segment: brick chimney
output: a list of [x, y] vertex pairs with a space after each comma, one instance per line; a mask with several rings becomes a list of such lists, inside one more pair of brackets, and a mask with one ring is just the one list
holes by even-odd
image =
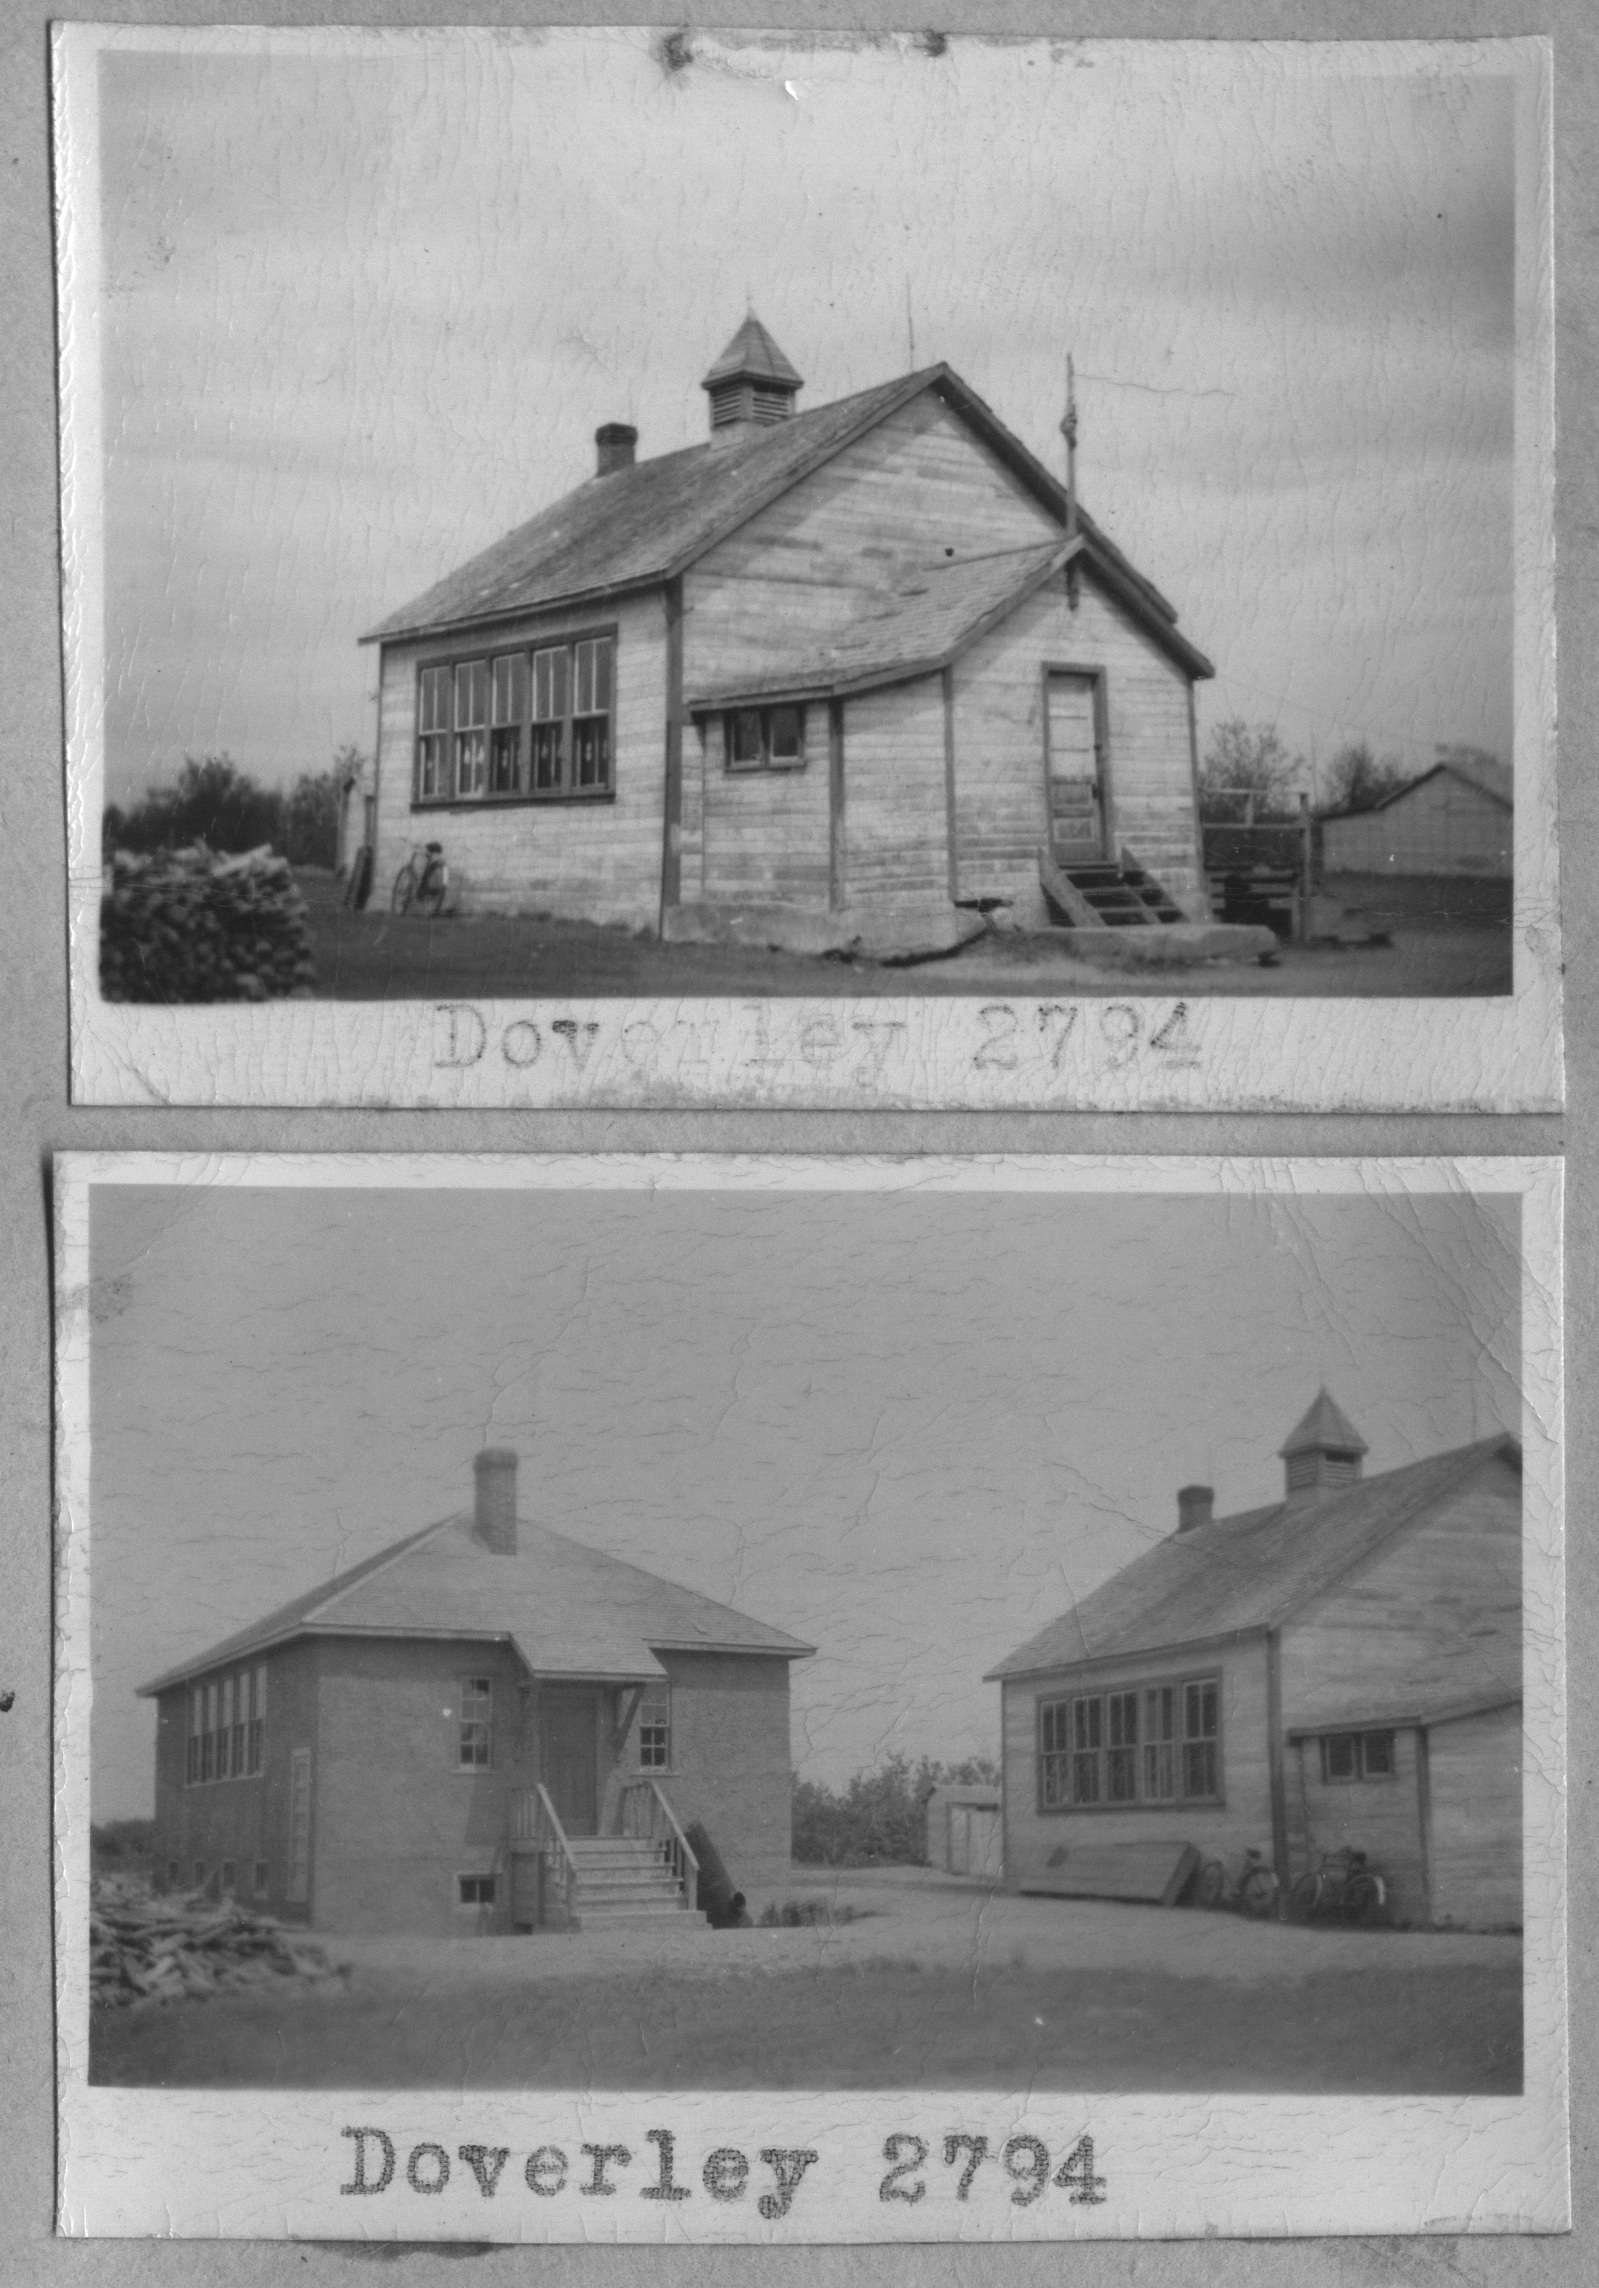
[[1210, 1524], [1212, 1520], [1215, 1489], [1204, 1485], [1189, 1485], [1179, 1489], [1177, 1496], [1179, 1535]]
[[518, 1457], [513, 1449], [493, 1448], [480, 1451], [474, 1461], [475, 1484], [474, 1533], [491, 1552], [508, 1556], [517, 1554], [517, 1512], [516, 1489]]
[[596, 457], [596, 476], [601, 477], [634, 466], [638, 432], [635, 427], [624, 423], [612, 422], [602, 425], [595, 433]]

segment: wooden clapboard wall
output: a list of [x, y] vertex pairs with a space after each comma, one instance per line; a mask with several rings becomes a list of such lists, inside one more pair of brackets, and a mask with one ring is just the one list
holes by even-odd
[[[1204, 1652], [1144, 1654], [1091, 1669], [1063, 1670], [1048, 1678], [1005, 1682], [1002, 1703], [1006, 1886], [1012, 1889], [1048, 1879], [1048, 1856], [1064, 1843], [1192, 1842], [1202, 1855], [1239, 1860], [1246, 1847], [1273, 1848], [1267, 1660], [1264, 1638], [1256, 1637]], [[1211, 1674], [1221, 1677], [1222, 1802], [1215, 1804], [1178, 1803], [1046, 1812], [1038, 1807], [1037, 1749], [1039, 1701], [1080, 1691], [1097, 1693]]]
[[1432, 1915], [1435, 1921], [1474, 1927], [1518, 1925], [1522, 1922], [1522, 1709], [1514, 1706], [1433, 1726], [1428, 1735]]
[[823, 701], [806, 707], [804, 767], [790, 770], [734, 772], [726, 769], [721, 719], [714, 719], [691, 743], [702, 772], [702, 893], [710, 902], [778, 902], [825, 908], [829, 898], [829, 773], [827, 704]]
[[1491, 1455], [1471, 1480], [1403, 1530], [1378, 1556], [1293, 1618], [1282, 1630], [1283, 1715], [1286, 1727], [1355, 1724], [1386, 1711], [1433, 1707], [1521, 1689], [1520, 1475], [1507, 1461]]
[[1420, 1764], [1426, 1748], [1416, 1728], [1400, 1728], [1395, 1732], [1392, 1777], [1365, 1780], [1323, 1780], [1319, 1737], [1293, 1741], [1287, 1761], [1286, 1826], [1291, 1872], [1296, 1875], [1317, 1864], [1321, 1855], [1348, 1849], [1364, 1850], [1387, 1882], [1395, 1920], [1425, 1921], [1428, 1913]]
[[1113, 853], [1123, 844], [1182, 896], [1197, 895], [1199, 856], [1193, 794], [1187, 677], [1153, 644], [1130, 615], [1087, 575], [1080, 580], [1078, 610], [1069, 609], [1064, 574], [1029, 599], [956, 663], [954, 671], [955, 806], [959, 897], [1006, 897], [1028, 907], [1038, 896], [1037, 851], [1046, 838], [1042, 673], [1046, 664], [1104, 671], [1108, 731], [1105, 773], [1108, 834]]
[[715, 548], [685, 576], [685, 679], [690, 693], [726, 687], [740, 672], [769, 663], [778, 629], [787, 650], [809, 635], [820, 641], [855, 625], [863, 601], [901, 585], [909, 570], [965, 556], [1031, 545], [1058, 535], [1058, 524], [930, 390], [849, 447]]
[[[574, 613], [542, 615], [493, 630], [384, 646], [380, 678], [378, 778], [374, 899], [386, 902], [391, 884], [412, 845], [434, 839], [443, 844], [455, 895], [468, 911], [542, 910], [566, 916], [644, 926], [657, 920], [661, 890], [664, 815], [667, 642], [663, 595], [656, 591]], [[469, 659], [589, 632], [615, 625], [614, 798], [598, 801], [463, 803], [412, 809], [418, 662]]]
[[843, 767], [847, 821], [842, 902], [848, 907], [887, 902], [947, 900], [951, 891], [942, 680], [936, 675], [851, 699], [844, 708]]

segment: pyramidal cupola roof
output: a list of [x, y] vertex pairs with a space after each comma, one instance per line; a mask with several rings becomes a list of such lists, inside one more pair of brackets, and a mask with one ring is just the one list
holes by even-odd
[[703, 379], [702, 387], [710, 391], [732, 381], [747, 380], [798, 392], [803, 385], [802, 378], [752, 309]]
[[1280, 1457], [1286, 1460], [1301, 1454], [1320, 1451], [1342, 1454], [1365, 1454], [1369, 1447], [1323, 1385], [1315, 1400], [1279, 1450]]

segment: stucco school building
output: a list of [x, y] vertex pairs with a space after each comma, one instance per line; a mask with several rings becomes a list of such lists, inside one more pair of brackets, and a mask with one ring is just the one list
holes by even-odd
[[495, 1448], [476, 1457], [474, 1506], [427, 1526], [140, 1688], [158, 1704], [154, 1865], [167, 1887], [237, 1895], [324, 1930], [469, 1934], [580, 1926], [694, 1910], [695, 1860], [685, 1830], [702, 1826], [739, 1886], [753, 1897], [780, 1884], [790, 1863], [789, 1663], [813, 1650], [780, 1630], [517, 1516], [517, 1456]]
[[[741, 932], [804, 950], [857, 942], [959, 942], [983, 910], [1024, 923], [1209, 922], [1198, 837], [1193, 688], [1212, 666], [1179, 629], [1175, 609], [952, 368], [936, 364], [833, 403], [801, 410], [802, 376], [752, 314], [704, 376], [709, 434], [698, 446], [639, 460], [632, 426], [600, 425], [593, 473], [575, 489], [390, 615], [364, 638], [380, 651], [374, 879], [381, 897], [416, 843], [440, 841], [461, 908], [539, 911], [694, 938]], [[1041, 887], [1041, 858], [1054, 872], [1051, 910]]]
[[1361, 1848], [1387, 1878], [1394, 1915], [1411, 1923], [1497, 1928], [1521, 1923], [1521, 1452], [1514, 1440], [1499, 1436], [1366, 1479], [1364, 1441], [1324, 1389], [1283, 1446], [1284, 1498], [1262, 1509], [1216, 1518], [1208, 1486], [1179, 1492], [1177, 1530], [1023, 1645], [991, 1673], [1002, 1689], [1005, 1880], [1013, 1890], [1155, 1898], [1183, 1847], [1236, 1865], [1251, 1845], [1273, 1862], [1284, 1890], [1324, 1853]]

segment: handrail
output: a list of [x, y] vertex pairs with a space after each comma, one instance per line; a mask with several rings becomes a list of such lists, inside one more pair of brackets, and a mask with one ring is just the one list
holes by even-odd
[[[559, 1853], [560, 1873], [565, 1914], [569, 1925], [573, 1919], [577, 1877], [577, 1865], [567, 1836], [545, 1786], [538, 1782], [532, 1792], [536, 1800], [539, 1816], [537, 1825], [552, 1834]], [[537, 1839], [548, 1857], [548, 1848], [540, 1835]]]
[[641, 1794], [647, 1808], [647, 1833], [639, 1839], [659, 1843], [678, 1888], [682, 1905], [691, 1911], [697, 1903], [699, 1863], [666, 1796], [657, 1781], [650, 1774], [636, 1774], [623, 1783], [621, 1818], [624, 1833], [627, 1828], [627, 1803], [629, 1798]]

